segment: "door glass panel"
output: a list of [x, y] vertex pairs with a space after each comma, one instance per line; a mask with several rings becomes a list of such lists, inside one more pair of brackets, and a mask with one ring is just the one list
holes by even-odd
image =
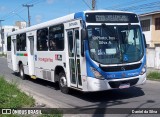
[[75, 64], [74, 59], [70, 59], [69, 61], [70, 63], [70, 69], [71, 79], [71, 83], [76, 84], [75, 71]]
[[69, 57], [74, 57], [74, 46], [73, 33], [72, 31], [68, 31], [68, 41], [69, 53]]
[[16, 40], [13, 40], [13, 44], [14, 48], [13, 46], [14, 50], [14, 54], [16, 54]]
[[68, 45], [69, 59], [70, 71], [71, 83], [75, 85], [72, 85], [77, 87], [79, 86], [82, 86], [81, 75], [80, 56], [80, 45], [79, 30], [77, 29], [73, 30], [75, 29], [72, 30], [67, 32], [68, 38]]
[[81, 79], [81, 75], [80, 64], [80, 59], [77, 59], [77, 69], [78, 75], [77, 73], [78, 79], [78, 84], [81, 85], [82, 85]]
[[30, 52], [32, 56], [34, 53], [34, 37], [32, 36], [29, 37], [30, 43]]
[[79, 30], [75, 30], [75, 35], [76, 45], [76, 49], [77, 57], [80, 57], [80, 43], [79, 34]]

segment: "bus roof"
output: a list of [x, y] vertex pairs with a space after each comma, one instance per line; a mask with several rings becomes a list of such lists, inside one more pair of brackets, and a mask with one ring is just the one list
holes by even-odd
[[28, 32], [32, 31], [36, 29], [39, 29], [50, 26], [50, 25], [54, 25], [66, 22], [70, 20], [73, 20], [78, 18], [82, 18], [82, 19], [84, 18], [84, 14], [87, 13], [101, 12], [116, 13], [134, 13], [132, 12], [119, 11], [111, 10], [86, 10], [86, 11], [74, 13], [58, 18], [48, 21], [46, 21], [46, 22], [31, 26], [32, 27], [29, 27], [22, 29], [9, 33], [8, 32], [8, 36], [15, 35], [21, 33]]

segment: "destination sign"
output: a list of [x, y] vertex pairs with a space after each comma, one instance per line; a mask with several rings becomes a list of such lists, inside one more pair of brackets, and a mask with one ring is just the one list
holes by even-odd
[[86, 13], [86, 21], [89, 23], [136, 23], [140, 22], [138, 20], [138, 18], [136, 14], [122, 13]]
[[128, 22], [129, 20], [128, 16], [124, 15], [95, 15], [95, 18], [97, 22], [101, 21], [99, 22], [103, 21], [101, 22], [110, 21], [117, 21]]

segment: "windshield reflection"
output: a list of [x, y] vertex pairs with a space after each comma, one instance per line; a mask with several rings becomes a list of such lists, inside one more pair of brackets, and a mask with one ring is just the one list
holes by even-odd
[[119, 26], [114, 26], [112, 25], [108, 26], [102, 25], [100, 26], [89, 26], [87, 27], [88, 33], [89, 45], [90, 51], [90, 55], [92, 59], [100, 63], [105, 64], [116, 64], [134, 62], [138, 61], [142, 58], [143, 54], [143, 50], [140, 27], [138, 26], [127, 25]]

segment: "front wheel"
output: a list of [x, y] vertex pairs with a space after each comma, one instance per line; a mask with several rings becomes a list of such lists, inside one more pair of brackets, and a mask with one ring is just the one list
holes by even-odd
[[20, 64], [19, 69], [19, 75], [22, 80], [25, 80], [25, 76], [24, 71], [23, 64]]
[[59, 86], [62, 93], [68, 94], [69, 92], [69, 88], [67, 86], [67, 80], [65, 75], [66, 74], [62, 72], [62, 73], [59, 74]]

